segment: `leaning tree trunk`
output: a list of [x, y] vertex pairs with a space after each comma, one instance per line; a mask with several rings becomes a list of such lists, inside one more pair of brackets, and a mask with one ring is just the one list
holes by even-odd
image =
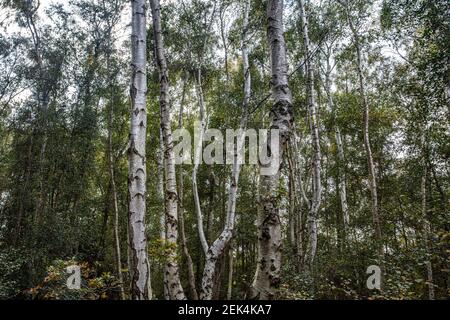
[[168, 290], [169, 298], [175, 300], [181, 300], [186, 299], [181, 283], [179, 273], [179, 268], [177, 260], [178, 222], [178, 197], [176, 183], [175, 156], [173, 149], [173, 140], [170, 122], [170, 110], [169, 91], [168, 70], [164, 50], [164, 45], [162, 37], [159, 0], [150, 0], [150, 4], [152, 13], [155, 51], [158, 70], [159, 74], [160, 92], [160, 109], [161, 127], [164, 144], [165, 192], [166, 242], [170, 251], [166, 256], [166, 264], [165, 268], [166, 280], [166, 286]]
[[[349, 7], [348, 0], [345, 0], [344, 6], [346, 11], [347, 21], [352, 33], [355, 47], [356, 49], [357, 67], [357, 71], [359, 82], [360, 97], [364, 113], [363, 120], [363, 129], [364, 143], [368, 165], [370, 190], [372, 203], [371, 208], [374, 227], [374, 237], [376, 242], [378, 254], [378, 260], [379, 266], [382, 272], [382, 280], [384, 277], [385, 272], [384, 263], [384, 253], [382, 239], [381, 222], [378, 205], [377, 186], [377, 182], [375, 170], [375, 165], [372, 152], [369, 131], [369, 122], [370, 108], [366, 93], [365, 80], [363, 70], [360, 37], [356, 28], [353, 23]], [[380, 285], [383, 286], [383, 280]]]
[[195, 145], [194, 156], [194, 165], [192, 173], [192, 186], [194, 199], [194, 203], [197, 217], [197, 225], [200, 242], [204, 253], [206, 256], [208, 249], [208, 245], [204, 229], [203, 216], [198, 190], [197, 175], [201, 157], [203, 136], [206, 128], [205, 110], [203, 96], [201, 78], [201, 69], [199, 68], [197, 73], [197, 77], [195, 85], [196, 92], [199, 105], [199, 116], [200, 120], [196, 129], [198, 130], [197, 145]]
[[202, 281], [202, 286], [201, 299], [206, 300], [212, 299], [213, 295], [213, 285], [214, 279], [218, 276], [217, 263], [224, 254], [225, 250], [232, 239], [235, 222], [235, 213], [238, 188], [238, 184], [241, 165], [240, 152], [244, 146], [245, 138], [245, 130], [247, 126], [248, 118], [248, 106], [250, 101], [251, 89], [251, 81], [247, 46], [248, 42], [247, 33], [249, 17], [250, 1], [246, 0], [245, 4], [243, 24], [242, 43], [242, 51], [244, 82], [244, 95], [242, 113], [237, 139], [237, 147], [233, 159], [233, 165], [230, 188], [228, 198], [226, 220], [224, 229], [220, 235], [213, 243], [207, 251], [205, 264]]
[[203, 58], [206, 45], [210, 35], [210, 31], [213, 23], [216, 7], [216, 2], [214, 2], [211, 18], [206, 29], [206, 35], [203, 40], [203, 48], [198, 57], [197, 74], [195, 82], [195, 89], [199, 106], [199, 122], [196, 128], [194, 128], [194, 135], [197, 135], [197, 144], [195, 145], [194, 156], [194, 167], [192, 173], [192, 188], [194, 199], [194, 203], [197, 216], [197, 225], [199, 237], [203, 252], [206, 257], [209, 248], [204, 229], [202, 210], [198, 191], [197, 174], [202, 155], [202, 145], [204, 133], [207, 127], [206, 111], [205, 108], [202, 86], [202, 74]]
[[315, 98], [314, 81], [314, 65], [312, 52], [309, 37], [308, 22], [304, 0], [300, 0], [300, 10], [301, 14], [303, 35], [305, 50], [305, 65], [307, 76], [307, 91], [308, 109], [310, 130], [312, 138], [313, 150], [313, 160], [312, 197], [308, 220], [308, 226], [310, 235], [309, 242], [309, 246], [307, 264], [311, 270], [317, 250], [317, 220], [321, 202], [321, 195], [322, 191], [321, 182], [321, 156], [317, 109]]
[[[258, 258], [256, 271], [251, 290], [251, 297], [255, 299], [274, 299], [280, 283], [281, 255], [282, 243], [280, 218], [279, 214], [280, 204], [276, 194], [280, 175], [280, 167], [271, 175], [262, 175], [260, 197], [261, 209], [259, 213]], [[292, 97], [288, 84], [286, 49], [283, 33], [283, 0], [269, 0], [267, 5], [268, 41], [270, 53], [272, 78], [271, 83], [274, 102], [270, 115], [271, 119], [270, 130], [278, 129], [280, 138], [279, 149], [279, 160], [282, 164], [283, 154], [290, 136], [293, 122]]]
[[131, 100], [132, 106], [130, 130], [130, 146], [128, 151], [129, 163], [128, 189], [129, 193], [129, 220], [132, 273], [131, 294], [133, 299], [142, 300], [150, 299], [151, 295], [148, 284], [150, 273], [147, 250], [147, 241], [145, 231], [146, 197], [146, 154], [145, 150], [146, 140], [146, 128], [147, 120], [146, 107], [147, 77], [146, 66], [147, 57], [146, 42], [146, 5], [144, 0], [134, 0], [132, 3], [132, 34], [131, 38], [132, 52], [132, 59]]

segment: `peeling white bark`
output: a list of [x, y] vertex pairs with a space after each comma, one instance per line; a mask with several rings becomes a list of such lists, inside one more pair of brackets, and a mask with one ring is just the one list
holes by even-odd
[[[204, 271], [203, 273], [201, 299], [206, 300], [212, 299], [213, 291], [213, 281], [217, 273], [217, 262], [224, 253], [232, 238], [235, 224], [235, 213], [239, 176], [241, 167], [239, 159], [240, 150], [243, 148], [245, 140], [245, 130], [248, 120], [248, 108], [250, 100], [251, 90], [251, 80], [247, 46], [248, 42], [247, 32], [249, 19], [250, 1], [246, 0], [245, 4], [243, 21], [242, 44], [242, 52], [244, 79], [244, 95], [242, 113], [239, 129], [240, 134], [237, 137], [237, 147], [234, 155], [230, 186], [228, 198], [226, 220], [224, 229], [220, 235], [213, 243], [207, 251]], [[232, 265], [230, 267], [232, 271]]]
[[[280, 284], [281, 254], [282, 241], [279, 211], [280, 204], [277, 195], [280, 172], [279, 168], [275, 174], [261, 176], [261, 186], [260, 197], [261, 209], [259, 213], [258, 258], [257, 267], [251, 290], [251, 298], [258, 299], [276, 299], [276, 292]], [[291, 134], [293, 120], [292, 97], [288, 82], [286, 48], [283, 33], [283, 0], [269, 0], [267, 6], [267, 21], [268, 27], [267, 32], [270, 54], [272, 78], [271, 83], [274, 102], [271, 112], [271, 120], [270, 129], [278, 129], [280, 136], [279, 158], [281, 163], [284, 151]]]
[[146, 94], [147, 90], [146, 73], [146, 6], [144, 0], [134, 0], [132, 3], [132, 34], [131, 38], [132, 50], [132, 65], [131, 98], [132, 106], [130, 132], [130, 146], [128, 151], [129, 165], [128, 190], [129, 190], [129, 212], [130, 244], [132, 263], [132, 275], [131, 294], [133, 299], [142, 300], [150, 299], [148, 284], [150, 274], [147, 250], [147, 241], [145, 231], [146, 197], [146, 162], [145, 151], [147, 118], [146, 109]]
[[166, 285], [170, 300], [182, 300], [186, 299], [181, 283], [179, 273], [179, 268], [177, 260], [178, 234], [178, 197], [176, 183], [175, 156], [173, 149], [173, 141], [170, 118], [169, 84], [167, 63], [165, 58], [164, 45], [162, 35], [160, 15], [160, 7], [159, 0], [150, 0], [152, 14], [154, 38], [157, 66], [158, 67], [160, 87], [160, 97], [159, 101], [160, 107], [161, 129], [163, 137], [164, 147], [165, 188], [165, 210], [166, 232], [166, 240], [169, 251], [166, 257], [165, 276]]

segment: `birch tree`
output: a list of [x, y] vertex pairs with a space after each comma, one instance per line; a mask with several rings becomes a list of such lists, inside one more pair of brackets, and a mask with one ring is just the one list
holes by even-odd
[[[279, 200], [276, 194], [279, 181], [280, 171], [279, 168], [273, 175], [261, 175], [260, 208], [258, 240], [258, 258], [256, 271], [251, 290], [251, 297], [259, 299], [275, 299], [276, 291], [280, 284], [281, 252], [282, 243], [281, 232], [281, 225], [279, 213], [280, 205]], [[274, 102], [271, 112], [270, 129], [278, 129], [280, 137], [279, 148], [279, 158], [282, 163], [284, 150], [291, 134], [291, 129], [293, 121], [292, 98], [288, 83], [288, 68], [286, 54], [286, 47], [283, 32], [283, 0], [269, 0], [267, 4], [267, 36], [270, 55], [271, 71], [272, 76], [271, 81], [272, 94]]]
[[299, 0], [302, 23], [303, 38], [305, 49], [305, 64], [307, 79], [307, 95], [308, 107], [309, 123], [312, 140], [313, 150], [313, 161], [312, 196], [308, 219], [309, 237], [309, 247], [307, 260], [307, 264], [312, 268], [317, 249], [317, 220], [321, 202], [322, 187], [321, 184], [321, 156], [319, 130], [317, 107], [315, 99], [314, 78], [314, 74], [315, 70], [314, 65], [314, 59], [309, 37], [308, 20], [304, 0]]
[[146, 170], [146, 138], [147, 116], [146, 105], [147, 83], [147, 74], [146, 67], [147, 61], [146, 34], [146, 5], [144, 0], [134, 0], [131, 7], [132, 11], [131, 60], [132, 70], [131, 87], [130, 92], [132, 105], [130, 131], [130, 144], [128, 152], [129, 168], [128, 186], [129, 198], [129, 219], [132, 272], [131, 295], [133, 299], [140, 300], [146, 300], [151, 298], [151, 293], [149, 290], [148, 285], [150, 274], [147, 250], [147, 240], [145, 232], [146, 200], [146, 183], [147, 179]]
[[[198, 296], [194, 271], [194, 267], [193, 262], [191, 255], [189, 251], [186, 233], [184, 214], [184, 177], [185, 173], [182, 165], [180, 164], [178, 174], [178, 197], [179, 195], [178, 208], [179, 222], [181, 242], [182, 250], [185, 257], [188, 271], [188, 277], [189, 291], [191, 295], [191, 299], [198, 300]], [[182, 95], [179, 112], [178, 119], [178, 129], [183, 129], [183, 117], [188, 81], [188, 72], [184, 72]]]
[[203, 214], [198, 189], [198, 184], [197, 175], [202, 156], [202, 150], [204, 133], [207, 128], [207, 116], [202, 85], [202, 70], [204, 62], [204, 57], [208, 40], [209, 41], [211, 29], [213, 24], [216, 11], [216, 2], [214, 2], [212, 11], [208, 22], [206, 11], [205, 18], [204, 26], [206, 30], [197, 59], [197, 64], [195, 72], [195, 89], [199, 110], [199, 120], [195, 129], [197, 130], [197, 143], [194, 147], [194, 167], [192, 173], [192, 180], [194, 201], [197, 218], [197, 228], [200, 241], [203, 252], [206, 257], [209, 247], [204, 229]]
[[250, 0], [245, 1], [243, 15], [242, 38], [241, 44], [244, 79], [244, 94], [241, 118], [237, 138], [237, 146], [233, 158], [233, 163], [230, 186], [229, 190], [227, 208], [225, 226], [218, 238], [214, 241], [207, 251], [205, 265], [203, 273], [201, 299], [208, 300], [212, 299], [213, 289], [213, 282], [214, 278], [217, 274], [216, 266], [219, 259], [224, 253], [232, 238], [235, 224], [235, 215], [239, 176], [241, 167], [241, 151], [244, 146], [245, 138], [245, 131], [249, 117], [248, 110], [251, 92], [251, 80], [248, 53], [248, 31], [250, 4]]
[[177, 260], [178, 222], [178, 196], [176, 184], [175, 155], [173, 149], [173, 140], [170, 119], [170, 109], [169, 86], [168, 70], [165, 55], [162, 35], [159, 0], [150, 0], [150, 4], [152, 13], [154, 41], [156, 58], [159, 76], [160, 90], [160, 118], [161, 128], [164, 144], [165, 191], [165, 210], [166, 232], [166, 240], [167, 244], [170, 248], [170, 252], [166, 259], [165, 273], [166, 277], [165, 281], [170, 299], [179, 300], [186, 299], [181, 283], [179, 273], [179, 268]]
[[336, 64], [331, 62], [334, 45], [334, 40], [325, 44], [325, 63], [326, 67], [324, 71], [325, 79], [324, 87], [326, 94], [328, 107], [332, 114], [334, 121], [334, 133], [337, 150], [339, 172], [338, 173], [338, 186], [341, 208], [344, 225], [344, 232], [348, 231], [350, 221], [347, 194], [345, 164], [345, 158], [343, 142], [340, 126], [337, 122], [337, 108], [334, 102], [332, 88], [332, 79], [331, 79], [333, 70]]
[[368, 175], [371, 197], [371, 207], [374, 230], [374, 237], [377, 244], [378, 258], [378, 262], [384, 276], [384, 252], [382, 240], [381, 221], [378, 204], [378, 191], [376, 174], [369, 131], [370, 115], [370, 106], [367, 96], [362, 54], [362, 47], [361, 38], [358, 30], [354, 23], [350, 7], [348, 0], [338, 0], [344, 8], [347, 22], [352, 34], [353, 42], [356, 52], [356, 63], [358, 78], [360, 99], [363, 110], [363, 126], [364, 146], [366, 154], [369, 175]]
[[112, 135], [113, 137], [113, 118], [114, 112], [113, 105], [114, 103], [113, 98], [113, 94], [111, 94], [111, 100], [109, 103], [107, 119], [108, 123], [108, 137], [107, 141], [108, 151], [108, 166], [109, 172], [111, 193], [112, 201], [113, 214], [114, 241], [116, 258], [117, 270], [117, 274], [119, 282], [119, 287], [121, 299], [125, 299], [125, 295], [124, 291], [121, 258], [120, 238], [119, 233], [119, 212], [117, 194], [117, 189], [115, 179], [115, 174], [114, 157]]

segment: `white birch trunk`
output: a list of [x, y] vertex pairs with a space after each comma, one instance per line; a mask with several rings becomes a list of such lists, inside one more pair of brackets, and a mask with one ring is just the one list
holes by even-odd
[[203, 217], [199, 196], [198, 192], [197, 177], [198, 168], [200, 163], [201, 156], [202, 150], [202, 144], [204, 132], [206, 128], [205, 110], [203, 96], [201, 80], [201, 71], [199, 67], [195, 86], [196, 90], [197, 97], [199, 105], [199, 116], [200, 120], [198, 130], [198, 141], [195, 147], [194, 162], [194, 166], [192, 174], [192, 185], [194, 198], [194, 202], [197, 216], [197, 225], [199, 237], [204, 254], [206, 255], [208, 251], [208, 246], [204, 230]]
[[230, 188], [228, 198], [226, 220], [224, 229], [220, 235], [213, 243], [207, 251], [204, 271], [203, 273], [201, 299], [206, 300], [212, 299], [213, 291], [213, 281], [217, 273], [217, 262], [224, 253], [225, 249], [231, 241], [233, 235], [235, 220], [235, 213], [239, 176], [241, 167], [239, 159], [240, 150], [243, 148], [245, 139], [245, 130], [248, 120], [248, 106], [250, 101], [251, 89], [251, 82], [247, 46], [247, 33], [249, 17], [250, 1], [246, 0], [244, 11], [242, 41], [242, 52], [244, 79], [244, 94], [242, 115], [239, 128], [240, 132], [237, 138], [237, 146], [235, 154], [234, 154]]
[[347, 21], [352, 33], [354, 44], [356, 49], [357, 65], [357, 69], [359, 84], [360, 97], [364, 114], [363, 121], [364, 119], [363, 127], [364, 143], [368, 165], [370, 190], [372, 203], [371, 208], [374, 227], [374, 237], [377, 244], [379, 266], [382, 272], [383, 277], [385, 272], [384, 265], [384, 253], [382, 240], [381, 223], [378, 206], [377, 185], [374, 160], [371, 147], [369, 131], [369, 124], [370, 108], [366, 93], [365, 80], [363, 71], [363, 67], [360, 38], [358, 32], [353, 23], [349, 7], [348, 0], [345, 0], [344, 6], [346, 11]]
[[197, 226], [199, 237], [203, 251], [206, 257], [209, 248], [204, 230], [203, 217], [199, 196], [198, 191], [197, 177], [198, 169], [202, 155], [202, 146], [203, 138], [207, 125], [206, 113], [202, 88], [202, 75], [203, 55], [214, 19], [216, 8], [216, 2], [214, 2], [211, 17], [207, 29], [207, 36], [204, 37], [203, 46], [203, 50], [199, 56], [199, 59], [197, 69], [197, 78], [195, 82], [195, 88], [199, 106], [199, 125], [197, 129], [198, 139], [197, 145], [195, 146], [194, 157], [194, 166], [192, 174], [192, 186], [194, 198], [194, 203], [197, 216]]
[[300, 0], [300, 8], [302, 23], [302, 27], [305, 50], [306, 63], [305, 65], [307, 76], [307, 93], [309, 120], [310, 130], [312, 138], [313, 152], [313, 177], [312, 182], [313, 190], [311, 203], [308, 220], [308, 226], [310, 235], [309, 240], [309, 249], [307, 263], [312, 268], [317, 249], [317, 220], [321, 202], [321, 195], [322, 191], [321, 182], [321, 158], [320, 141], [317, 110], [317, 107], [315, 99], [314, 78], [314, 64], [309, 36], [308, 23], [308, 18], [306, 13], [305, 2], [304, 0]]
[[162, 36], [159, 0], [150, 0], [152, 14], [155, 49], [160, 85], [160, 109], [161, 127], [164, 144], [165, 191], [165, 209], [166, 231], [166, 241], [170, 251], [166, 257], [165, 276], [166, 286], [171, 300], [182, 300], [186, 299], [181, 283], [179, 275], [179, 268], [177, 260], [178, 234], [178, 197], [176, 184], [175, 155], [173, 149], [173, 140], [170, 119], [170, 107], [168, 70], [166, 61]]
[[144, 0], [134, 0], [132, 3], [132, 34], [131, 38], [132, 52], [132, 65], [131, 98], [132, 106], [130, 132], [130, 145], [128, 153], [129, 161], [129, 175], [128, 179], [129, 201], [129, 215], [130, 241], [132, 264], [132, 275], [131, 294], [133, 299], [142, 300], [150, 299], [148, 284], [150, 274], [147, 250], [147, 241], [145, 231], [146, 199], [146, 158], [145, 153], [147, 116], [146, 111], [146, 94], [147, 90], [146, 71], [147, 54], [146, 53], [146, 6]]
[[[182, 248], [184, 256], [185, 256], [188, 269], [188, 276], [189, 290], [191, 295], [191, 299], [198, 300], [198, 295], [196, 287], [196, 282], [193, 263], [191, 256], [189, 252], [185, 230], [184, 215], [184, 207], [183, 203], [184, 195], [184, 173], [183, 166], [181, 165], [179, 166], [178, 191], [179, 198], [178, 205], [179, 223], [180, 227], [181, 241]], [[178, 128], [181, 129], [182, 128], [185, 97], [187, 81], [188, 77], [186, 71], [186, 75], [183, 81], [183, 89], [178, 120]]]
[[[280, 284], [281, 254], [282, 241], [279, 211], [280, 204], [277, 198], [277, 189], [279, 181], [280, 172], [279, 168], [275, 174], [261, 176], [260, 182], [261, 186], [260, 197], [261, 209], [259, 213], [258, 258], [256, 271], [251, 290], [251, 298], [258, 299], [276, 299], [276, 292]], [[292, 97], [288, 84], [286, 49], [283, 31], [283, 0], [269, 0], [267, 6], [267, 19], [268, 27], [267, 32], [270, 55], [272, 77], [271, 82], [274, 104], [271, 111], [271, 120], [270, 129], [278, 129], [280, 136], [279, 158], [281, 163], [283, 158], [283, 154], [291, 134], [293, 120]]]

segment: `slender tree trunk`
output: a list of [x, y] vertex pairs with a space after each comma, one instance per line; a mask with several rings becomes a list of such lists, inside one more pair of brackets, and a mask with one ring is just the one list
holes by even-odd
[[183, 172], [184, 171], [180, 170], [179, 175], [179, 195], [180, 199], [179, 204], [179, 219], [180, 229], [182, 244], [182, 249], [185, 256], [188, 269], [188, 279], [189, 289], [191, 296], [192, 300], [198, 300], [198, 295], [196, 287], [195, 275], [194, 271], [193, 262], [190, 254], [188, 248], [187, 241], [185, 233], [184, 214], [184, 208], [182, 204], [183, 198]]
[[289, 225], [289, 243], [291, 247], [293, 253], [295, 254], [296, 248], [296, 229], [295, 231], [296, 221], [295, 213], [296, 205], [294, 179], [293, 175], [294, 171], [291, 155], [290, 148], [287, 153], [288, 157], [289, 168], [288, 177], [288, 186], [289, 206], [288, 204], [289, 210], [289, 217], [288, 221]]
[[250, 71], [247, 47], [248, 41], [247, 34], [250, 6], [250, 1], [248, 0], [245, 3], [243, 24], [242, 43], [242, 53], [244, 77], [244, 95], [242, 113], [237, 140], [237, 147], [233, 159], [233, 166], [229, 193], [228, 198], [225, 226], [219, 237], [213, 243], [207, 251], [204, 271], [203, 273], [201, 299], [206, 300], [212, 299], [213, 295], [213, 281], [218, 276], [217, 267], [218, 262], [224, 254], [226, 248], [229, 244], [232, 238], [235, 224], [235, 213], [239, 176], [241, 167], [240, 150], [244, 147], [245, 137], [245, 130], [247, 126], [248, 118], [248, 106], [250, 101], [251, 89], [251, 82]]
[[[160, 132], [159, 139], [160, 144], [157, 152], [157, 172], [158, 176], [157, 185], [157, 193], [162, 209], [160, 213], [159, 220], [160, 236], [160, 240], [165, 247], [166, 245], [166, 233], [165, 204], [164, 181], [164, 145], [162, 129], [160, 127], [159, 134]], [[167, 285], [167, 275], [163, 270], [163, 285], [164, 297], [166, 300], [170, 300], [169, 291]]]
[[[276, 292], [280, 284], [281, 254], [282, 241], [281, 232], [281, 225], [279, 213], [280, 204], [277, 195], [277, 189], [279, 181], [280, 168], [272, 175], [262, 175], [260, 198], [261, 207], [259, 219], [258, 252], [257, 268], [251, 290], [251, 297], [255, 299], [276, 299]], [[291, 134], [293, 121], [292, 98], [288, 83], [286, 49], [283, 33], [283, 0], [269, 0], [267, 5], [268, 43], [270, 52], [272, 77], [271, 82], [274, 104], [271, 111], [271, 120], [270, 129], [278, 129], [280, 137], [279, 158], [281, 164], [284, 151]]]
[[166, 237], [167, 245], [170, 246], [170, 252], [166, 257], [166, 262], [165, 273], [168, 277], [165, 279], [169, 294], [170, 299], [177, 300], [182, 300], [186, 299], [181, 283], [179, 275], [179, 268], [177, 260], [178, 222], [178, 197], [176, 183], [175, 156], [173, 149], [173, 141], [170, 118], [169, 84], [168, 71], [163, 44], [160, 15], [160, 7], [159, 0], [150, 0], [153, 22], [153, 28], [157, 65], [159, 74], [160, 90], [160, 105], [161, 127], [164, 144], [165, 190], [165, 197]]
[[[375, 169], [369, 133], [369, 117], [370, 111], [365, 88], [365, 82], [362, 67], [361, 48], [360, 50], [359, 40], [355, 40], [357, 50], [358, 72], [359, 77], [360, 93], [364, 108], [364, 141], [369, 171], [369, 176], [372, 205], [372, 213], [376, 240], [378, 243], [378, 251], [380, 267], [384, 269], [384, 256], [382, 240], [381, 221], [379, 214], [377, 189], [378, 189]], [[356, 32], [355, 33], [355, 39], [358, 39]]]
[[132, 34], [131, 38], [132, 48], [132, 67], [131, 94], [132, 110], [131, 114], [129, 158], [129, 175], [128, 179], [130, 243], [132, 262], [132, 275], [131, 294], [133, 299], [140, 300], [146, 300], [151, 298], [151, 292], [149, 292], [148, 283], [150, 274], [147, 250], [147, 242], [145, 230], [146, 202], [146, 155], [145, 151], [147, 118], [146, 109], [147, 76], [146, 67], [147, 58], [146, 41], [146, 5], [144, 0], [134, 0], [132, 3]]
[[338, 154], [339, 164], [340, 162], [339, 179], [339, 191], [341, 206], [343, 216], [344, 226], [344, 230], [348, 230], [350, 220], [349, 213], [347, 197], [346, 182], [346, 177], [344, 165], [345, 163], [345, 159], [343, 146], [341, 133], [338, 124], [335, 127], [335, 136]]
[[[370, 108], [366, 93], [365, 80], [364, 76], [360, 38], [358, 32], [353, 23], [348, 3], [348, 0], [345, 0], [344, 6], [346, 11], [347, 21], [352, 33], [354, 44], [356, 49], [357, 69], [359, 84], [360, 97], [364, 113], [363, 120], [363, 129], [364, 143], [368, 165], [370, 190], [372, 203], [371, 208], [374, 227], [374, 236], [377, 246], [379, 266], [382, 272], [382, 280], [384, 277], [385, 272], [384, 263], [384, 253], [381, 226], [381, 219], [379, 214], [377, 188], [377, 182], [375, 170], [375, 164], [373, 158], [369, 132], [369, 124]], [[383, 286], [383, 280], [380, 285]]]
[[[132, 277], [133, 272], [132, 259], [131, 254], [132, 250], [131, 247], [130, 228], [129, 219], [127, 219], [127, 226], [126, 230], [127, 242], [127, 247], [126, 245], [127, 253], [126, 251], [127, 257], [127, 265], [129, 277], [132, 281], [133, 275]], [[131, 281], [129, 284], [131, 289]]]
[[207, 208], [206, 223], [206, 228], [205, 233], [207, 241], [207, 242], [211, 242], [213, 238], [214, 234], [214, 230], [213, 226], [214, 222], [214, 198], [216, 182], [215, 176], [212, 165], [208, 165], [208, 172], [209, 172], [207, 180], [209, 188], [209, 192], [208, 196], [209, 196]]
[[[110, 96], [109, 107], [107, 111], [108, 145], [108, 163], [110, 183], [110, 187], [113, 203], [113, 215], [114, 219], [113, 221], [115, 256], [116, 254], [117, 274], [120, 285], [119, 283], [120, 299], [125, 300], [124, 284], [122, 271], [121, 254], [119, 227], [119, 214], [117, 194], [117, 190], [115, 180], [114, 156], [113, 143], [113, 129], [114, 107], [114, 80], [115, 75], [114, 73], [110, 90]], [[111, 49], [111, 27], [109, 27], [107, 35], [108, 42], [107, 61], [107, 70], [111, 69], [110, 57]]]
[[114, 113], [113, 108], [113, 95], [111, 95], [111, 99], [109, 108], [108, 113], [108, 164], [110, 180], [111, 188], [111, 192], [113, 203], [114, 218], [113, 222], [115, 251], [117, 268], [117, 273], [118, 279], [120, 283], [119, 287], [121, 299], [124, 300], [125, 298], [123, 283], [120, 242], [119, 231], [119, 215], [117, 195], [117, 191], [115, 182], [114, 171], [114, 163], [112, 139], [112, 132], [113, 128], [112, 124], [113, 114]]
[[342, 138], [339, 126], [336, 122], [336, 107], [335, 107], [331, 90], [331, 76], [332, 68], [329, 61], [331, 53], [329, 50], [327, 58], [327, 69], [325, 73], [325, 89], [327, 96], [327, 100], [328, 106], [330, 110], [333, 114], [335, 130], [335, 139], [337, 148], [338, 162], [339, 171], [338, 174], [338, 187], [343, 218], [344, 224], [344, 231], [348, 230], [349, 222], [349, 211], [348, 206], [346, 184], [345, 163], [345, 159]]
[[227, 83], [230, 80], [228, 64], [228, 46], [227, 39], [225, 31], [225, 24], [224, 26], [225, 20], [225, 16], [227, 8], [227, 4], [223, 1], [222, 0], [220, 7], [219, 13], [220, 25], [220, 29], [221, 39], [223, 44], [224, 56], [224, 65]]
[[197, 177], [198, 169], [202, 156], [202, 145], [204, 133], [207, 127], [207, 123], [202, 86], [202, 74], [203, 56], [209, 36], [211, 28], [213, 23], [216, 10], [216, 2], [214, 2], [211, 18], [207, 27], [207, 36], [204, 37], [203, 45], [203, 49], [199, 55], [198, 60], [197, 75], [195, 83], [195, 87], [199, 108], [199, 123], [194, 129], [194, 134], [197, 138], [197, 144], [195, 145], [194, 158], [194, 166], [192, 174], [192, 186], [194, 198], [194, 203], [197, 216], [197, 225], [199, 237], [203, 251], [206, 257], [209, 248], [204, 230], [203, 217], [198, 190]]
[[12, 236], [12, 241], [14, 248], [18, 245], [21, 239], [22, 225], [23, 218], [24, 214], [24, 208], [26, 200], [28, 197], [29, 184], [31, 176], [32, 170], [32, 155], [34, 136], [34, 130], [30, 138], [27, 155], [27, 166], [25, 179], [24, 186], [20, 192], [20, 196], [21, 200], [19, 205], [19, 209], [17, 215], [16, 225], [15, 230]]
[[34, 216], [34, 222], [39, 223], [40, 216], [43, 210], [45, 197], [44, 186], [45, 179], [44, 178], [44, 159], [46, 151], [48, 137], [47, 132], [47, 114], [49, 102], [49, 95], [51, 90], [45, 80], [45, 72], [44, 68], [40, 36], [35, 23], [35, 15], [39, 7], [39, 3], [33, 9], [31, 1], [23, 6], [23, 12], [25, 16], [27, 26], [32, 36], [33, 43], [36, 62], [39, 75], [39, 79], [37, 87], [37, 95], [39, 110], [41, 112], [41, 116], [39, 119], [38, 126], [41, 131], [42, 137], [42, 142], [39, 155], [39, 165], [38, 169], [39, 189]]
[[[434, 300], [435, 296], [433, 280], [433, 272], [431, 260], [430, 239], [431, 231], [431, 227], [430, 222], [428, 218], [427, 211], [427, 178], [428, 172], [427, 167], [426, 154], [424, 150], [423, 161], [423, 173], [421, 183], [422, 205], [422, 217], [424, 225], [424, 242], [425, 252], [427, 256], [426, 264], [427, 276], [428, 294], [429, 300]], [[425, 133], [422, 137], [422, 148], [425, 149]]]
[[428, 294], [429, 300], [434, 300], [435, 296], [433, 280], [433, 271], [432, 267], [429, 240], [431, 232], [431, 229], [429, 221], [427, 217], [427, 206], [426, 193], [427, 171], [425, 167], [423, 175], [421, 185], [422, 193], [422, 215], [424, 222], [424, 236], [425, 250], [427, 257], [426, 266], [427, 272], [427, 276]]
[[[188, 277], [189, 291], [191, 295], [191, 299], [198, 300], [198, 295], [196, 287], [196, 282], [193, 263], [191, 256], [189, 252], [185, 230], [184, 215], [184, 207], [183, 203], [184, 195], [184, 173], [183, 166], [181, 165], [179, 166], [178, 191], [179, 199], [178, 203], [179, 207], [178, 206], [179, 222], [181, 239], [181, 243], [184, 256], [185, 256], [188, 270]], [[184, 79], [182, 97], [178, 121], [178, 128], [181, 130], [183, 122], [183, 110], [185, 101], [185, 97], [187, 81], [187, 74]]]
[[197, 97], [199, 105], [199, 121], [197, 131], [198, 139], [197, 143], [195, 147], [194, 164], [192, 175], [192, 184], [194, 199], [195, 208], [197, 216], [197, 220], [199, 237], [204, 254], [206, 255], [208, 251], [208, 245], [204, 229], [203, 217], [199, 195], [198, 191], [197, 178], [197, 174], [202, 155], [202, 144], [204, 132], [206, 128], [206, 124], [204, 103], [203, 96], [201, 78], [201, 70], [199, 67], [195, 86], [196, 90]]
[[290, 167], [291, 177], [292, 181], [291, 181], [293, 201], [294, 201], [292, 214], [293, 226], [291, 226], [291, 241], [294, 241], [293, 245], [295, 250], [294, 253], [296, 257], [296, 267], [298, 271], [304, 270], [304, 259], [305, 255], [304, 250], [305, 245], [304, 240], [303, 216], [302, 211], [303, 204], [305, 201], [309, 213], [309, 208], [310, 202], [307, 198], [306, 193], [303, 187], [301, 164], [299, 160], [299, 153], [297, 141], [298, 138], [293, 128], [293, 137], [290, 141], [288, 149], [288, 159]]
[[227, 300], [231, 300], [232, 298], [233, 277], [234, 255], [233, 242], [230, 242], [230, 246], [228, 254], [229, 254], [229, 258], [228, 262], [229, 262], [228, 270], [228, 274], [227, 293]]
[[450, 85], [447, 85], [444, 90], [445, 90], [445, 95], [447, 107], [447, 116], [449, 120], [450, 118]]
[[306, 13], [305, 2], [304, 0], [299, 0], [302, 23], [303, 37], [305, 49], [305, 65], [307, 76], [307, 92], [308, 106], [309, 122], [312, 139], [313, 149], [313, 188], [312, 199], [309, 213], [308, 222], [309, 231], [310, 235], [308, 257], [307, 262], [308, 266], [312, 269], [317, 249], [317, 220], [321, 202], [321, 195], [322, 191], [321, 180], [321, 156], [318, 118], [317, 111], [317, 107], [315, 99], [314, 78], [314, 64], [309, 36], [308, 23], [308, 18]]
[[157, 151], [157, 191], [158, 199], [163, 209], [159, 217], [160, 239], [165, 242], [166, 236], [165, 210], [164, 208], [165, 204], [164, 198], [165, 200], [164, 193], [164, 145], [162, 129], [160, 127], [159, 134], [160, 132], [160, 137], [159, 141], [160, 143], [159, 147]]

